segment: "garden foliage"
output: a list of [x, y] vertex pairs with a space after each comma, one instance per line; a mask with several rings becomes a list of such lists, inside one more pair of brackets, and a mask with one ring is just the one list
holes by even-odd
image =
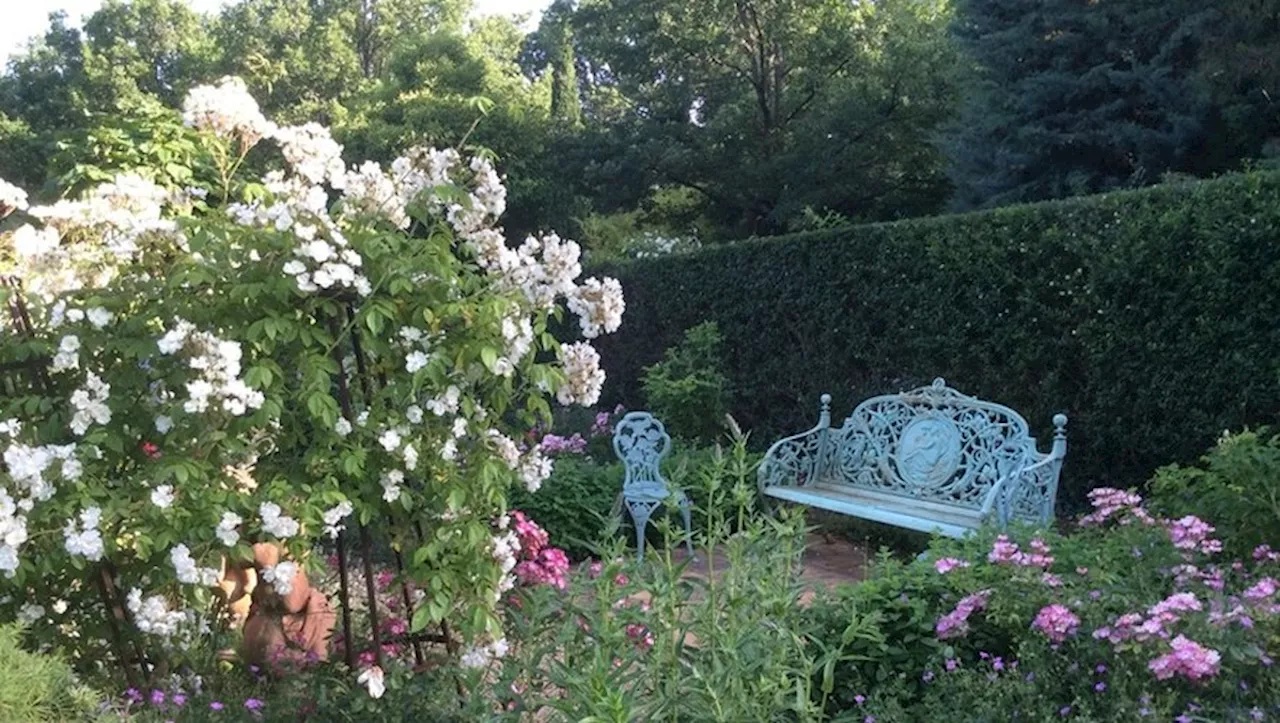
[[[183, 105], [194, 169], [143, 168], [88, 187], [80, 196], [44, 206], [13, 185], [0, 181], [0, 215], [13, 230], [0, 235], [0, 299], [8, 310], [0, 342], [0, 621], [23, 620], [40, 647], [60, 650], [81, 668], [156, 676], [216, 652], [224, 621], [212, 600], [223, 566], [252, 559], [251, 544], [272, 541], [287, 549], [284, 561], [257, 572], [280, 596], [289, 594], [300, 567], [318, 568], [316, 550], [358, 536], [367, 552], [370, 537], [403, 553], [405, 595], [417, 590], [410, 628], [450, 620], [469, 643], [472, 662], [505, 649], [497, 603], [521, 573], [507, 497], [513, 485], [536, 491], [553, 465], [543, 447], [516, 442], [527, 428], [550, 421], [552, 403], [594, 405], [605, 378], [589, 340], [563, 345], [546, 327], [568, 307], [588, 340], [619, 328], [622, 292], [613, 278], [579, 280], [579, 247], [552, 234], [509, 248], [499, 223], [507, 191], [488, 159], [417, 147], [390, 163], [348, 166], [327, 129], [319, 125], [279, 126], [267, 120], [238, 78], [192, 89]], [[166, 147], [140, 149], [128, 159], [157, 157]], [[243, 172], [257, 163], [273, 169], [259, 178]], [[354, 653], [355, 631], [346, 630], [347, 655]]]
[[1280, 174], [1247, 175], [963, 215], [842, 228], [605, 267], [628, 287], [628, 333], [599, 345], [612, 380], [607, 400], [634, 406], [643, 396], [643, 368], [660, 360], [685, 329], [708, 320], [717, 324], [724, 341], [723, 369], [734, 391], [733, 413], [759, 445], [815, 425], [819, 394], [832, 393], [835, 421], [868, 396], [912, 388], [940, 376], [964, 392], [1007, 404], [1023, 414], [1042, 441], [1050, 439], [1052, 414], [1068, 413], [1070, 449], [1063, 473], [1063, 500], [1078, 510], [1086, 490], [1099, 484], [1137, 483], [1169, 461], [1191, 461], [1218, 430], [1274, 421], [1280, 406], [1280, 257], [1274, 250], [1280, 227]]

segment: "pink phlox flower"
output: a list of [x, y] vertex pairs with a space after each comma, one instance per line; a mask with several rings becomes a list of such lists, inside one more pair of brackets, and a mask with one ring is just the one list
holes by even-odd
[[1148, 667], [1158, 680], [1166, 680], [1176, 675], [1181, 675], [1190, 680], [1198, 680], [1216, 675], [1219, 670], [1221, 656], [1217, 651], [1204, 647], [1180, 634], [1170, 642], [1172, 651], [1150, 661]]
[[1280, 552], [1273, 551], [1270, 545], [1264, 544], [1255, 548], [1252, 553], [1253, 559], [1258, 562], [1269, 561], [1275, 561], [1280, 560]]
[[941, 574], [945, 574], [957, 568], [965, 568], [970, 567], [970, 563], [966, 561], [951, 557], [938, 559], [934, 566], [936, 571]]
[[1011, 542], [1006, 535], [1002, 534], [997, 537], [987, 558], [989, 562], [998, 564], [1009, 562], [1013, 562], [1020, 553], [1017, 543]]
[[1193, 593], [1177, 593], [1154, 605], [1148, 611], [1149, 615], [1167, 625], [1180, 619], [1179, 613], [1188, 612], [1197, 612], [1203, 609], [1201, 602]]
[[566, 554], [560, 548], [546, 547], [541, 550], [535, 558], [522, 561], [515, 567], [515, 573], [518, 579], [527, 584], [547, 584], [562, 590], [567, 587], [567, 575], [570, 565]]
[[578, 432], [569, 437], [565, 437], [553, 434], [548, 434], [542, 438], [540, 445], [544, 452], [552, 455], [565, 454], [581, 454], [586, 450], [587, 442]]
[[1052, 604], [1041, 608], [1031, 625], [1042, 632], [1052, 641], [1056, 643], [1061, 643], [1069, 636], [1074, 634], [1079, 627], [1080, 619], [1068, 608], [1060, 604]]
[[1095, 511], [1081, 518], [1080, 523], [1083, 526], [1100, 525], [1118, 512], [1129, 509], [1138, 509], [1142, 502], [1142, 498], [1135, 493], [1111, 488], [1097, 488], [1088, 492], [1088, 497]]
[[1206, 541], [1213, 543], [1220, 549], [1221, 543], [1209, 540], [1209, 536], [1216, 528], [1193, 515], [1188, 515], [1167, 524], [1171, 540], [1176, 548], [1190, 551], [1202, 548]]
[[1060, 587], [1064, 584], [1062, 580], [1054, 574], [1047, 572], [1042, 574], [1041, 580], [1043, 584], [1049, 587]]
[[973, 613], [981, 610], [986, 607], [991, 590], [984, 590], [961, 599], [954, 610], [940, 618], [936, 625], [936, 633], [939, 639], [945, 639], [964, 636], [969, 631], [968, 619]]
[[1280, 588], [1280, 583], [1275, 579], [1271, 577], [1265, 577], [1247, 589], [1242, 594], [1243, 598], [1252, 602], [1260, 602], [1268, 599], [1275, 595]]

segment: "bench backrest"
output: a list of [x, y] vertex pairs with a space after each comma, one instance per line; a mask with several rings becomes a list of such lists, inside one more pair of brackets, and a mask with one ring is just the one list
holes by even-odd
[[659, 492], [666, 490], [666, 482], [660, 471], [661, 460], [670, 453], [672, 442], [661, 421], [647, 412], [629, 412], [616, 424], [612, 443], [615, 452], [625, 466], [624, 492], [634, 493], [638, 491]]
[[829, 479], [842, 483], [936, 502], [968, 507], [981, 507], [987, 493], [997, 481], [1033, 464], [1039, 456], [1025, 420], [1010, 408], [970, 397], [946, 386], [944, 380], [936, 379], [932, 385], [902, 393], [871, 398], [860, 404], [837, 431], [833, 429]]

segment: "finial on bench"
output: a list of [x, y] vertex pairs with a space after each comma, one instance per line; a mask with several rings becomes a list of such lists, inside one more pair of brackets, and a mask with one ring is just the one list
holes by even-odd
[[1064, 414], [1058, 413], [1053, 418], [1053, 423], [1055, 427], [1055, 438], [1065, 437], [1066, 433], [1066, 426], [1068, 422], [1068, 417]]
[[820, 396], [820, 416], [819, 427], [830, 427], [830, 405], [832, 398], [830, 394], [825, 393]]

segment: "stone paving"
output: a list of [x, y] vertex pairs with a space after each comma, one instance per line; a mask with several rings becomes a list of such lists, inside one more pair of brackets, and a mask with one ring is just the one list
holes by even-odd
[[[819, 587], [831, 589], [842, 583], [853, 583], [863, 578], [866, 565], [866, 556], [862, 548], [850, 542], [817, 533], [810, 533], [806, 542], [806, 547], [802, 560], [801, 578], [805, 583], [807, 589], [801, 599], [801, 604], [808, 604]], [[699, 557], [685, 571], [686, 576], [705, 577], [708, 567], [703, 551], [698, 550]], [[727, 560], [722, 553], [716, 553], [716, 568], [721, 571], [728, 565]], [[687, 555], [682, 547], [675, 555], [681, 560]]]

